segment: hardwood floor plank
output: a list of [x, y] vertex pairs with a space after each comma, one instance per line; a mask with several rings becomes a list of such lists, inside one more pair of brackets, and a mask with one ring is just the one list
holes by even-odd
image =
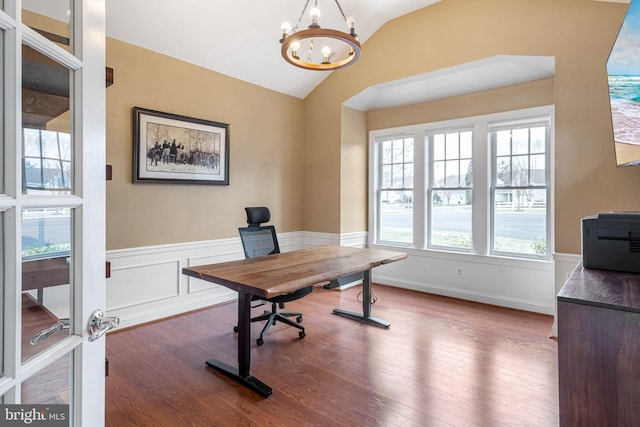
[[[107, 425], [112, 427], [133, 426], [323, 426], [330, 425], [353, 426], [555, 426], [558, 422], [557, 343], [548, 337], [553, 317], [377, 285], [374, 289], [378, 299], [372, 314], [391, 322], [390, 329], [377, 328], [330, 314], [333, 308], [362, 311], [357, 298], [360, 286], [337, 292], [316, 288], [311, 295], [288, 305], [287, 310], [303, 312], [307, 337], [300, 340], [295, 329], [281, 324], [273, 325], [265, 337], [265, 344], [259, 347], [252, 341], [252, 374], [273, 388], [273, 395], [266, 400], [206, 366], [204, 361], [212, 357], [235, 366], [237, 337], [232, 331], [237, 315], [236, 303], [230, 303], [109, 334], [107, 338], [107, 353], [110, 363], [110, 374], [107, 378]], [[251, 324], [255, 340], [263, 324]]]

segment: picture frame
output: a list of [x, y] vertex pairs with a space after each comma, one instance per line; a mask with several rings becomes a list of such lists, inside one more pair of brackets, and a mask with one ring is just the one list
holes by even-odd
[[202, 184], [211, 185], [229, 185], [229, 149], [230, 141], [228, 124], [147, 109], [139, 107], [133, 107], [133, 183], [144, 183]]

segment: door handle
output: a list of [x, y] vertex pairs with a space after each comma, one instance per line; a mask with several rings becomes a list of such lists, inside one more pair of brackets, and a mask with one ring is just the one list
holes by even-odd
[[58, 320], [55, 324], [48, 328], [40, 332], [30, 339], [30, 344], [35, 345], [39, 342], [47, 338], [53, 334], [61, 330], [70, 328], [70, 322], [69, 318], [65, 318]]
[[100, 338], [105, 335], [108, 330], [115, 329], [119, 324], [121, 320], [117, 317], [105, 317], [105, 313], [99, 309], [93, 312], [89, 320], [88, 326], [88, 330], [89, 334], [88, 340], [92, 342]]

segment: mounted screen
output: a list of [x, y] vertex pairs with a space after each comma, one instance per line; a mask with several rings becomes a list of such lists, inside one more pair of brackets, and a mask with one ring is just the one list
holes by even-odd
[[640, 164], [640, 0], [632, 0], [607, 62], [607, 68], [614, 141], [617, 166], [627, 166]]

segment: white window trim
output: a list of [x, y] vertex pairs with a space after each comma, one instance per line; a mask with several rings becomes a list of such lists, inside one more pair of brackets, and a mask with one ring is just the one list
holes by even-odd
[[[369, 246], [383, 246], [404, 247], [401, 244], [378, 242], [379, 230], [379, 221], [377, 183], [379, 176], [379, 153], [376, 149], [376, 139], [402, 133], [413, 133], [416, 142], [414, 146], [414, 241], [413, 250], [439, 253], [443, 252], [468, 256], [514, 259], [525, 261], [549, 261], [554, 249], [554, 196], [555, 108], [553, 104], [537, 107], [449, 120], [369, 131], [369, 223], [371, 227], [368, 239]], [[547, 237], [548, 259], [532, 259], [520, 256], [511, 258], [508, 254], [490, 254], [491, 217], [490, 192], [491, 155], [490, 142], [488, 138], [489, 127], [492, 123], [515, 121], [536, 117], [548, 116], [550, 121], [550, 132], [548, 145], [549, 162], [547, 172], [547, 180], [549, 187], [547, 209]], [[417, 143], [422, 136], [446, 128], [469, 127], [473, 127], [473, 196], [472, 229], [473, 253], [435, 248], [428, 248], [427, 232], [430, 228], [428, 211], [430, 202], [427, 193], [428, 181], [424, 175], [428, 169], [429, 153], [423, 148], [427, 145]], [[475, 159], [487, 159], [483, 163]]]

